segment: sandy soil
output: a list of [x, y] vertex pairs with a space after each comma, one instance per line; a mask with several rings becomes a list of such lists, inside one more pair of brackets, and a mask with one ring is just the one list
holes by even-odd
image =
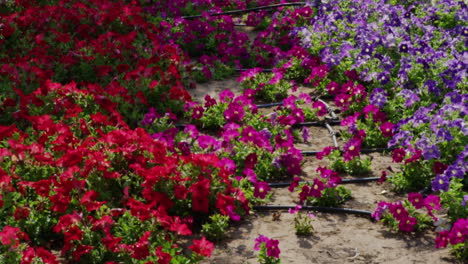
[[[282, 263], [300, 264], [311, 263], [387, 263], [403, 264], [408, 263], [456, 263], [447, 249], [435, 249], [434, 244], [435, 233], [431, 230], [421, 234], [404, 234], [391, 231], [380, 223], [375, 222], [363, 217], [351, 215], [323, 213], [315, 213], [316, 217], [313, 222], [314, 235], [306, 237], [298, 237], [294, 231], [294, 216], [285, 211], [281, 212], [273, 212], [254, 212], [244, 220], [233, 224], [228, 231], [226, 239], [217, 243], [212, 257], [202, 263], [226, 264], [257, 263], [257, 253], [253, 249], [255, 239], [261, 234], [280, 241], [279, 245]], [[352, 191], [353, 199], [347, 202], [343, 207], [373, 211], [379, 201], [394, 201], [404, 198], [393, 193], [389, 183], [379, 184], [375, 182], [369, 183], [349, 184], [345, 186]], [[213, 81], [199, 85], [191, 92], [196, 101], [203, 102], [204, 95], [209, 94], [216, 99], [219, 92], [225, 89], [229, 89], [239, 95], [242, 90], [236, 80], [237, 76], [223, 81]], [[320, 150], [324, 147], [333, 144], [328, 131], [323, 127], [310, 127], [311, 139], [309, 143], [299, 143], [295, 146], [302, 150]], [[391, 166], [394, 171], [399, 169], [392, 161], [390, 156], [379, 153], [372, 153], [372, 172], [369, 176], [380, 176], [381, 171]], [[280, 205], [296, 205], [298, 198], [297, 193], [289, 193], [286, 188], [272, 190], [274, 194], [271, 204]], [[314, 157], [305, 157], [302, 178], [308, 180], [318, 177], [315, 170], [319, 166], [326, 166], [328, 161], [318, 160]], [[280, 220], [273, 219], [273, 213], [281, 213]], [[339, 139], [340, 146], [344, 143]], [[333, 127], [339, 131], [339, 126]]]

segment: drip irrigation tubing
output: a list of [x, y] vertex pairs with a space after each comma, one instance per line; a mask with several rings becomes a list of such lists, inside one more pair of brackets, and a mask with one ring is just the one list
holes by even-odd
[[[373, 148], [369, 149], [362, 149], [361, 148], [360, 153], [382, 153], [382, 152], [394, 150], [394, 148]], [[305, 156], [310, 156], [317, 155], [315, 154], [322, 152], [320, 151], [302, 151], [301, 154]], [[345, 152], [342, 150], [340, 150], [341, 153]]]
[[[342, 179], [341, 183], [339, 184], [344, 184], [361, 183], [372, 182], [377, 181], [381, 178], [379, 177], [368, 177], [366, 178], [345, 179]], [[289, 187], [291, 184], [291, 182], [279, 182], [275, 183], [268, 183], [268, 186], [272, 188], [278, 188]], [[306, 184], [309, 182], [305, 181], [300, 181], [299, 184], [306, 183]]]
[[[263, 67], [262, 72], [271, 72], [274, 70], [272, 69], [264, 68]], [[240, 69], [236, 69], [236, 71], [247, 71], [252, 69], [246, 69], [242, 68]]]
[[278, 102], [274, 103], [262, 104], [257, 104], [257, 108], [267, 108], [277, 106], [283, 105], [283, 102]]
[[[314, 121], [298, 123], [294, 124], [293, 127], [300, 127], [307, 126], [305, 127], [312, 126], [317, 126], [321, 127], [326, 125], [324, 124], [327, 124], [331, 126], [336, 125], [340, 125], [341, 120], [330, 120], [326, 121]], [[186, 127], [186, 124], [175, 124], [175, 127], [182, 129]]]
[[[352, 214], [366, 217], [371, 218], [372, 212], [364, 210], [359, 210], [347, 208], [322, 207], [320, 206], [302, 206], [301, 210], [305, 210], [312, 211], [330, 213], [339, 213]], [[253, 208], [255, 210], [281, 210], [296, 209], [296, 206], [292, 205], [254, 205]]]
[[297, 123], [292, 126], [295, 127], [312, 126], [325, 126], [325, 124], [332, 125], [340, 125], [341, 121], [339, 120], [330, 120], [328, 121], [315, 121], [307, 122]]
[[[277, 4], [271, 5], [245, 9], [241, 10], [234, 10], [217, 13], [213, 13], [209, 14], [209, 16], [213, 16], [228, 15], [240, 14], [250, 12], [254, 12], [266, 9], [270, 9], [275, 8], [287, 6], [299, 6], [304, 5], [307, 3], [305, 2], [295, 2], [291, 3], [287, 3]], [[203, 17], [203, 15], [194, 15], [190, 16], [183, 16], [180, 18], [187, 19], [191, 19], [196, 18]]]

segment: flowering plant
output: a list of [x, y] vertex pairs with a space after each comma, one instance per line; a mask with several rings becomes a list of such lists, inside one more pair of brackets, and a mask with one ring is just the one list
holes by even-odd
[[[434, 195], [430, 195], [424, 198], [420, 193], [410, 193], [407, 200], [403, 202], [399, 201], [394, 203], [390, 203], [383, 201], [379, 203], [377, 209], [373, 212], [372, 216], [375, 220], [384, 222], [389, 225], [392, 229], [407, 232], [420, 231], [429, 227], [433, 221], [437, 221], [439, 219], [434, 215], [434, 211], [438, 211], [441, 209], [440, 198]], [[423, 213], [418, 210], [423, 208], [427, 209], [427, 213]]]
[[294, 209], [289, 209], [289, 213], [294, 215], [294, 226], [296, 234], [297, 235], [302, 236], [306, 236], [311, 235], [314, 229], [312, 223], [312, 219], [314, 219], [315, 215], [311, 213], [306, 214], [302, 214], [299, 209], [303, 206], [299, 205]]
[[272, 239], [262, 235], [259, 235], [255, 240], [254, 250], [259, 251], [258, 259], [260, 264], [277, 264], [281, 263], [281, 261], [279, 257], [280, 251], [280, 250], [278, 246], [280, 241]]

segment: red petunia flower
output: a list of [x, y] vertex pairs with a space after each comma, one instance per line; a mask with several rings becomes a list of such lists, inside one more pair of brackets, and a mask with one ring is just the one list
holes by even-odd
[[202, 237], [201, 240], [194, 240], [193, 243], [194, 241], [193, 245], [189, 246], [189, 250], [190, 249], [194, 252], [203, 256], [210, 257], [214, 248], [214, 244], [206, 239], [205, 237]]
[[208, 198], [210, 194], [210, 180], [206, 179], [207, 178], [202, 178], [197, 182], [190, 187], [190, 189], [192, 193], [192, 207], [194, 211], [196, 211], [208, 213], [209, 209], [209, 200]]

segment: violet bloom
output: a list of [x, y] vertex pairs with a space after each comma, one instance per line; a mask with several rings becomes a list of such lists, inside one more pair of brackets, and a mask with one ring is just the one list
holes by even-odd
[[439, 159], [441, 154], [439, 149], [438, 149], [437, 145], [434, 144], [430, 146], [425, 146], [427, 147], [423, 149], [423, 155], [425, 160], [435, 159]]
[[429, 92], [435, 94], [433, 95], [439, 96], [440, 94], [440, 89], [437, 88], [437, 82], [434, 80], [427, 80], [424, 84], [424, 86], [426, 86]]
[[385, 202], [386, 201], [383, 201], [379, 202], [377, 207], [374, 212], [373, 212], [371, 216], [377, 221], [380, 221], [383, 215], [388, 211], [389, 207], [389, 203]]
[[400, 91], [398, 95], [402, 96], [406, 101], [405, 102], [405, 107], [410, 107], [420, 100], [419, 96], [415, 93], [410, 90], [406, 89], [404, 89]]
[[145, 114], [144, 118], [141, 122], [142, 126], [144, 126], [151, 125], [154, 121], [157, 117], [158, 119], [158, 114], [156, 112], [155, 108], [151, 107], [150, 107], [147, 114]]
[[432, 186], [432, 190], [435, 191], [448, 191], [450, 185], [450, 181], [446, 176], [442, 175], [436, 175], [435, 179], [433, 180], [431, 184]]
[[376, 78], [377, 81], [380, 81], [381, 85], [385, 85], [390, 82], [389, 73], [385, 72], [381, 72], [383, 73], [378, 74]]
[[382, 108], [387, 101], [387, 95], [388, 95], [384, 89], [380, 88], [377, 88], [373, 90], [370, 96], [369, 100], [371, 104], [376, 106], [380, 108]]
[[461, 179], [463, 179], [465, 176], [465, 170], [461, 167], [455, 165], [452, 165], [448, 166], [444, 173], [445, 176], [450, 179], [454, 177]]
[[310, 138], [310, 136], [309, 129], [305, 126], [303, 126], [302, 128], [301, 135], [302, 133], [302, 137], [304, 141], [304, 142], [308, 143]]
[[361, 54], [364, 55], [370, 55], [368, 56], [372, 55], [373, 51], [374, 51], [374, 47], [371, 45], [364, 45], [362, 49], [361, 50]]
[[462, 206], [466, 206], [468, 201], [468, 195], [464, 195], [463, 197], [463, 201], [461, 203]]

